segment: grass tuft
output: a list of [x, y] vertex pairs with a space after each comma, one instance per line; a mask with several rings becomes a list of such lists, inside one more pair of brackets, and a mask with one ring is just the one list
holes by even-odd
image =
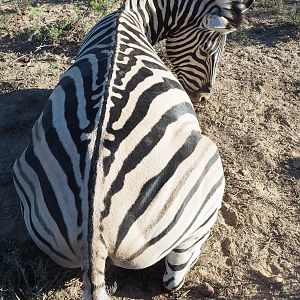
[[114, 6], [116, 1], [112, 0], [89, 0], [89, 5], [91, 9], [92, 10], [98, 13], [104, 14], [104, 15], [108, 13], [112, 10]]
[[31, 23], [30, 27], [26, 28], [26, 33], [30, 42], [46, 43], [52, 45], [57, 45], [61, 43], [69, 43], [80, 42], [99, 18], [107, 14], [113, 10], [120, 1], [112, 0], [89, 0], [88, 5], [78, 5], [73, 13], [64, 17], [58, 21], [50, 21], [46, 18], [48, 12], [44, 12], [44, 5], [37, 4], [33, 5], [27, 5], [27, 11]]

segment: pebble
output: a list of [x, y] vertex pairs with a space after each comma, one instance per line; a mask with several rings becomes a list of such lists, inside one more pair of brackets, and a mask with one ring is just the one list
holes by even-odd
[[200, 292], [202, 296], [209, 298], [211, 298], [214, 294], [214, 290], [212, 286], [209, 283], [205, 282], [203, 283], [199, 286], [199, 292]]

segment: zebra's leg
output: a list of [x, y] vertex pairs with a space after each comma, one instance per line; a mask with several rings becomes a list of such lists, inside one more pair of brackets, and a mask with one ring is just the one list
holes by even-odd
[[100, 252], [98, 248], [98, 251], [93, 251], [92, 258], [89, 262], [87, 255], [82, 257], [83, 284], [84, 286], [83, 296], [83, 300], [110, 300], [110, 297], [107, 295], [105, 287], [105, 266], [107, 255], [107, 251], [102, 248]]
[[165, 260], [166, 270], [163, 279], [164, 286], [169, 290], [176, 290], [181, 288], [184, 283], [185, 276], [189, 270], [196, 262], [199, 256], [201, 245], [205, 242], [209, 235], [210, 231], [200, 237], [201, 238], [193, 236], [174, 249], [166, 256]]

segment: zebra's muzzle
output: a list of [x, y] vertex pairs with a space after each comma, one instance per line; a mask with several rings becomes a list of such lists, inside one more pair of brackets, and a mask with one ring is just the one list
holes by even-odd
[[197, 104], [198, 103], [202, 103], [200, 102], [206, 101], [209, 99], [212, 91], [212, 87], [211, 84], [206, 84], [198, 91], [187, 91], [188, 94], [192, 102]]
[[210, 98], [211, 94], [210, 92], [204, 92], [200, 91], [198, 92], [187, 92], [189, 97], [192, 102], [193, 103], [197, 104], [202, 102], [205, 101], [206, 101]]

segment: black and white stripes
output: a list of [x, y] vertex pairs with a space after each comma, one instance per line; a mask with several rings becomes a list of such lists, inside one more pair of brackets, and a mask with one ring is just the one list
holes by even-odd
[[[195, 262], [214, 222], [221, 204], [224, 187], [224, 178], [220, 158], [215, 144], [201, 133], [193, 107], [185, 89], [195, 91], [211, 84], [214, 77], [217, 61], [225, 41], [224, 33], [238, 25], [244, 5], [236, 1], [198, 0], [179, 1], [153, 0], [128, 0], [123, 8], [103, 18], [92, 30], [83, 42], [75, 62], [65, 73], [51, 95], [43, 112], [33, 127], [31, 139], [27, 148], [17, 160], [14, 166], [14, 182], [19, 194], [26, 226], [35, 243], [57, 263], [66, 267], [82, 267], [85, 299], [108, 299], [105, 289], [104, 272], [106, 258], [110, 257], [116, 265], [135, 269], [147, 267], [166, 256], [166, 272], [162, 281], [169, 290], [179, 288], [183, 283], [186, 272]], [[151, 45], [163, 38], [167, 38], [168, 52], [180, 81], [184, 88], [158, 57]]]

